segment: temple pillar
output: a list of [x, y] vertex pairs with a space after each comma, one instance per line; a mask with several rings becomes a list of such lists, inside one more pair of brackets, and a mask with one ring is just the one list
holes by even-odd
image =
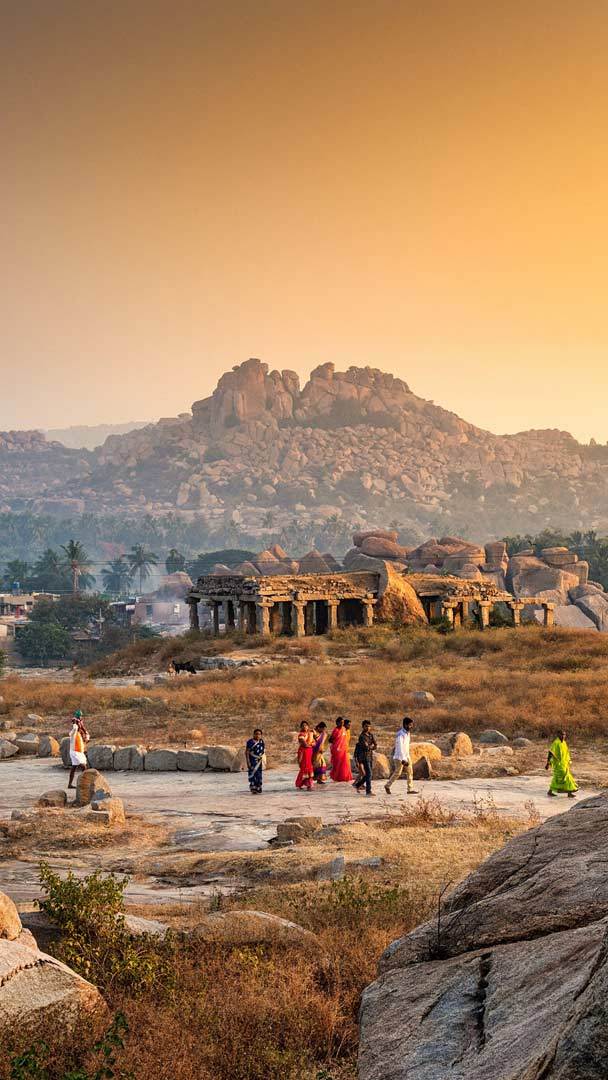
[[489, 628], [490, 622], [490, 612], [493, 602], [485, 600], [478, 601], [479, 615], [479, 628], [482, 630]]
[[453, 629], [454, 623], [454, 602], [441, 601], [440, 617], [446, 619]]
[[233, 601], [228, 599], [223, 601], [224, 620], [226, 631], [233, 631], [235, 628], [235, 618]]
[[293, 600], [292, 603], [292, 629], [294, 637], [301, 637], [305, 636], [305, 602]]
[[370, 628], [373, 624], [374, 606], [376, 602], [375, 599], [369, 598], [362, 599], [363, 611], [363, 625]]
[[328, 618], [327, 629], [330, 632], [337, 629], [338, 625], [338, 600], [327, 600], [327, 620]]
[[212, 618], [213, 632], [215, 636], [219, 636], [220, 632], [220, 601], [213, 601], [210, 605], [212, 609]]
[[200, 628], [198, 604], [198, 600], [188, 600], [189, 608], [189, 619], [190, 629], [197, 632]]
[[247, 624], [246, 601], [240, 600], [238, 604], [238, 628], [240, 632], [245, 633], [247, 632]]
[[270, 613], [271, 603], [267, 601], [258, 601], [256, 604], [256, 618], [257, 632], [265, 636], [270, 636]]
[[314, 636], [316, 627], [315, 620], [315, 603], [310, 601], [305, 604], [304, 612], [305, 628], [305, 636]]
[[513, 626], [517, 627], [521, 626], [521, 614], [523, 609], [525, 605], [523, 601], [513, 601], [508, 604], [511, 609], [513, 617]]
[[460, 601], [461, 617], [461, 621], [463, 626], [467, 623], [470, 613], [470, 602], [467, 598]]
[[555, 604], [550, 602], [546, 602], [542, 604], [544, 615], [544, 627], [553, 627], [555, 623]]

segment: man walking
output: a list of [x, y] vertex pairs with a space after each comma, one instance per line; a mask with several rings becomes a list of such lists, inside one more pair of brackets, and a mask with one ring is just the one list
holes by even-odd
[[396, 734], [393, 756], [393, 770], [389, 779], [385, 785], [386, 794], [391, 795], [392, 784], [401, 777], [404, 768], [406, 769], [407, 783], [407, 794], [418, 794], [413, 785], [413, 770], [410, 751], [410, 736], [414, 721], [409, 717], [404, 717], [401, 726]]
[[365, 720], [362, 724], [362, 730], [358, 739], [355, 756], [358, 764], [362, 765], [363, 771], [353, 786], [360, 793], [365, 785], [367, 797], [373, 796], [372, 785], [373, 753], [377, 748], [377, 742], [371, 730], [371, 721]]

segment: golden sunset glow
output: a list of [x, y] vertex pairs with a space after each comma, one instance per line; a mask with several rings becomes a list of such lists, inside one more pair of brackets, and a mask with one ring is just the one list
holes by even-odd
[[11, 372], [11, 392], [0, 405], [0, 428], [143, 419], [175, 414], [211, 391], [220, 372], [252, 355], [303, 374], [328, 359], [342, 366], [370, 364], [400, 375], [417, 392], [498, 433], [534, 427], [565, 427], [582, 439], [608, 440], [604, 401], [608, 388], [607, 223], [608, 11], [605, 2], [426, 0], [343, 0], [199, 2], [23, 0], [2, 6], [0, 29], [2, 266], [0, 288], [3, 369]]

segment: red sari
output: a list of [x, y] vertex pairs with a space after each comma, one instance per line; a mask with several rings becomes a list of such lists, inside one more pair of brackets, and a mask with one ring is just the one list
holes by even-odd
[[342, 726], [341, 728], [335, 727], [332, 733], [331, 752], [331, 779], [335, 782], [351, 782], [353, 779], [350, 765], [348, 747], [349, 749], [349, 734]]
[[313, 732], [309, 731], [307, 732], [300, 732], [298, 739], [298, 755], [299, 771], [295, 782], [296, 788], [312, 790], [314, 774], [313, 763], [313, 748], [315, 741], [315, 737]]

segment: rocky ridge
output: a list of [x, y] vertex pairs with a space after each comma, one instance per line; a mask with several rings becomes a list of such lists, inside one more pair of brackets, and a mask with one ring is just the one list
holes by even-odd
[[[608, 523], [608, 447], [583, 446], [564, 431], [533, 431], [507, 436], [497, 436], [414, 394], [405, 382], [375, 368], [350, 368], [342, 373], [327, 363], [315, 369], [302, 389], [294, 371], [269, 371], [267, 365], [253, 358], [223, 375], [211, 397], [193, 403], [192, 411], [122, 435], [113, 435], [95, 452], [70, 451], [35, 439], [19, 453], [39, 459], [39, 480], [31, 466], [22, 480], [14, 470], [2, 478], [0, 502], [8, 506], [26, 498], [33, 509], [56, 507], [104, 511], [120, 509], [157, 513], [178, 509], [185, 514], [204, 514], [212, 525], [230, 524], [262, 537], [268, 515], [280, 515], [281, 522], [302, 521], [317, 524], [346, 517], [349, 524], [364, 526], [369, 518], [397, 518], [422, 538], [435, 518], [452, 520], [459, 532], [466, 525], [489, 534], [541, 529], [544, 525], [599, 528]], [[15, 434], [0, 437], [0, 463], [3, 467], [14, 450]], [[41, 467], [45, 453], [60, 465], [52, 479]]]

